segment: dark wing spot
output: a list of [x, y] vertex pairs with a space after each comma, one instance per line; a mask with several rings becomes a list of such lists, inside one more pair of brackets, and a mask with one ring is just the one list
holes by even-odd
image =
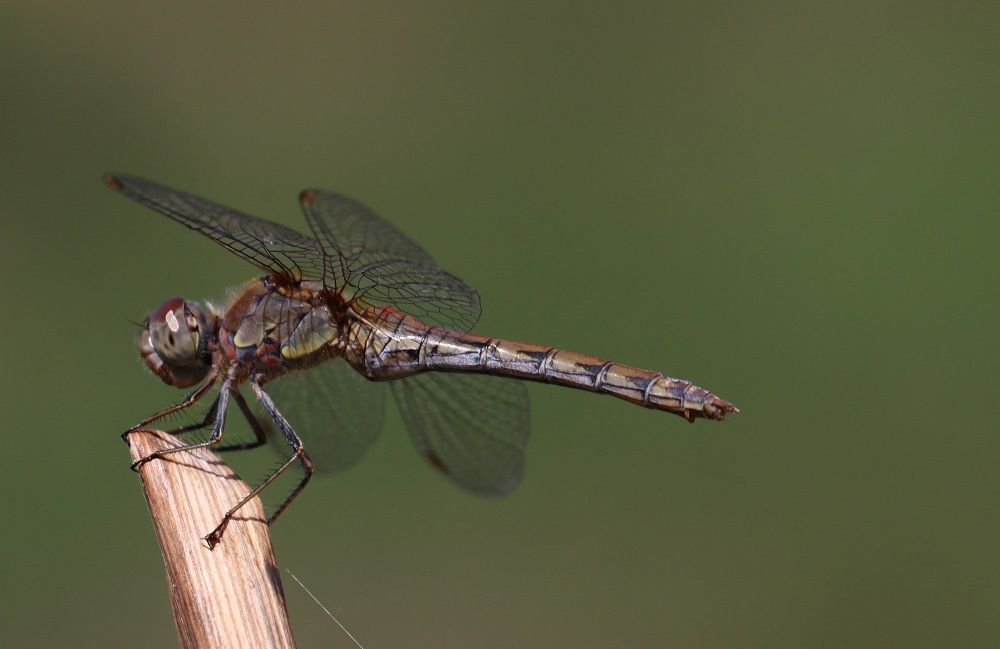
[[316, 193], [311, 190], [303, 190], [299, 196], [299, 200], [300, 204], [306, 205], [310, 205], [315, 202], [316, 198]]
[[425, 451], [424, 457], [431, 465], [435, 469], [441, 473], [447, 475], [447, 470], [440, 457], [431, 451]]

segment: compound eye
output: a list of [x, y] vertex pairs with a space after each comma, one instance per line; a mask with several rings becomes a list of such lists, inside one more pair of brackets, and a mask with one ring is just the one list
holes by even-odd
[[148, 321], [149, 341], [154, 350], [166, 364], [174, 366], [186, 366], [197, 362], [199, 335], [197, 320], [189, 313], [183, 298], [171, 298], [162, 304], [150, 314]]
[[178, 297], [172, 297], [165, 301], [151, 312], [148, 319], [150, 325], [164, 323], [168, 313], [174, 312], [178, 310], [182, 310], [185, 305], [185, 299]]

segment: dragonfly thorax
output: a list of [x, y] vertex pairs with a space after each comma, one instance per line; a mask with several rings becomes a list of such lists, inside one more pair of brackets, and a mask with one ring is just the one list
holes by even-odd
[[331, 307], [330, 297], [320, 286], [305, 282], [297, 287], [277, 285], [265, 278], [250, 283], [234, 299], [222, 316], [218, 334], [219, 345], [225, 364], [235, 366], [236, 375], [255, 374], [263, 377], [274, 378], [292, 369], [304, 369], [339, 355], [340, 327]]
[[167, 299], [149, 314], [137, 339], [137, 345], [141, 356], [149, 368], [166, 383], [181, 388], [189, 387], [203, 380], [209, 372], [211, 365], [211, 356], [208, 352], [206, 343], [211, 334], [212, 327], [200, 307], [179, 297]]

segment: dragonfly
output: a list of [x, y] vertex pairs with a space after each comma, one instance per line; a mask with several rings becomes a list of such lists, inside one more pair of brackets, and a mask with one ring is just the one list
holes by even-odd
[[[698, 418], [721, 420], [738, 408], [690, 381], [551, 346], [525, 343], [470, 333], [482, 312], [478, 292], [436, 264], [431, 256], [401, 231], [360, 202], [338, 193], [310, 188], [299, 193], [299, 203], [313, 236], [138, 176], [108, 173], [103, 180], [109, 188], [211, 239], [265, 273], [238, 289], [226, 305], [171, 296], [148, 314], [135, 341], [147, 368], [169, 385], [194, 391], [125, 431], [123, 438], [175, 413], [191, 408], [218, 387], [217, 394], [202, 421], [169, 432], [211, 431], [206, 440], [156, 451], [131, 465], [136, 471], [147, 462], [191, 449], [245, 450], [266, 444], [271, 422], [287, 443], [285, 460], [225, 513], [217, 527], [203, 538], [214, 549], [237, 511], [295, 463], [303, 472], [298, 484], [266, 521], [271, 525], [304, 489], [315, 469], [336, 472], [355, 464], [380, 433], [387, 384], [419, 454], [435, 469], [474, 494], [496, 497], [510, 493], [522, 479], [530, 425], [527, 392], [521, 379], [549, 383], [611, 395], [637, 405], [679, 415], [692, 422]], [[254, 432], [254, 442], [221, 445], [230, 401], [236, 405]], [[239, 389], [247, 384], [263, 411], [258, 418]], [[309, 453], [295, 427], [310, 437]]]

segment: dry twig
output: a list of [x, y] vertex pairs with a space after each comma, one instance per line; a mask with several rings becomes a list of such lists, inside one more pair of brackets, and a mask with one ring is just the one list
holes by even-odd
[[[204, 448], [147, 462], [139, 470], [162, 553], [180, 646], [185, 649], [217, 647], [295, 647], [280, 577], [270, 541], [261, 502], [257, 498], [246, 504], [228, 527], [221, 543], [210, 551], [203, 537], [218, 524], [224, 512], [251, 489], [216, 455]], [[177, 446], [177, 440], [160, 431], [138, 431], [130, 436], [133, 461], [160, 449]]]

